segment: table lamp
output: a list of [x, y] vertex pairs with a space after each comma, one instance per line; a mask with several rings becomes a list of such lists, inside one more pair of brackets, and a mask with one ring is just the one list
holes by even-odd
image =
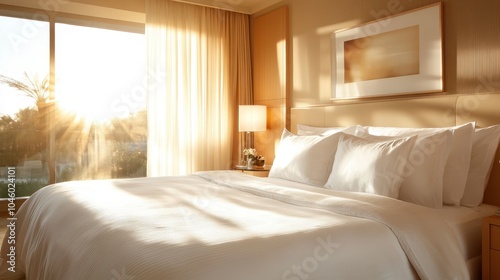
[[267, 108], [263, 105], [239, 105], [239, 132], [245, 132], [244, 143], [244, 149], [251, 149], [253, 145], [251, 140], [253, 132], [260, 131], [265, 131], [266, 129]]

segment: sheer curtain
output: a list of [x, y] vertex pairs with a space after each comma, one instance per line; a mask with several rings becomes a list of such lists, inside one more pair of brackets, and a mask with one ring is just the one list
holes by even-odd
[[230, 168], [235, 148], [239, 143], [237, 136], [237, 104], [249, 104], [251, 97], [251, 72], [248, 16], [241, 14], [166, 0], [146, 0], [146, 28], [148, 73], [148, 176], [181, 175], [203, 170], [226, 169]]

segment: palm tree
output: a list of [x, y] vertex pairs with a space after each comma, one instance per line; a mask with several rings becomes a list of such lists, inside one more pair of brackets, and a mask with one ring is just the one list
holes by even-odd
[[[49, 77], [47, 76], [41, 80], [35, 74], [32, 79], [25, 71], [23, 80], [19, 80], [2, 75], [0, 75], [0, 83], [21, 91], [23, 95], [31, 99], [36, 107], [37, 113], [38, 132], [40, 136], [42, 155], [45, 155], [47, 151], [44, 152], [48, 138], [47, 120], [49, 100], [50, 95], [49, 92]], [[42, 162], [45, 167], [46, 164], [46, 157], [42, 156]]]
[[38, 76], [36, 75], [32, 78], [24, 71], [24, 81], [18, 80], [2, 75], [0, 75], [0, 83], [4, 84], [8, 86], [16, 89], [24, 93], [24, 95], [32, 99], [38, 109], [46, 105], [49, 99], [49, 78], [47, 75], [43, 80], [39, 80]]
[[24, 80], [19, 80], [4, 76], [5, 75], [0, 75], [0, 83], [4, 84], [12, 88], [16, 89], [20, 91], [27, 97], [33, 100], [35, 106], [38, 112], [38, 119], [40, 126], [39, 128], [41, 132], [42, 139], [45, 139], [47, 135], [47, 123], [46, 118], [48, 114], [49, 94], [49, 76], [44, 76], [46, 77], [39, 81], [38, 75], [34, 75], [32, 79], [25, 71], [24, 73]]
[[20, 91], [27, 97], [33, 100], [35, 106], [38, 112], [38, 119], [40, 126], [39, 128], [42, 134], [43, 140], [47, 134], [46, 117], [48, 113], [49, 89], [49, 79], [48, 75], [40, 81], [38, 75], [34, 75], [32, 79], [25, 71], [24, 73], [24, 80], [19, 80], [4, 76], [5, 75], [0, 75], [0, 83], [4, 84], [12, 88], [16, 89]]

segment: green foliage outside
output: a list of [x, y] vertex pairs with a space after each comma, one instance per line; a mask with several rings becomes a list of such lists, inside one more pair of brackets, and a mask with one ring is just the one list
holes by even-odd
[[[57, 182], [76, 180], [141, 177], [146, 176], [147, 151], [146, 146], [146, 112], [144, 111], [126, 118], [113, 120], [110, 124], [101, 124], [100, 136], [107, 141], [99, 143], [105, 151], [104, 157], [98, 159], [99, 163], [80, 161], [92, 153], [88, 147], [93, 147], [94, 129], [88, 129], [91, 133], [85, 132], [82, 125], [77, 125], [69, 118], [61, 123], [69, 122], [65, 125], [58, 126], [56, 134], [56, 178]], [[0, 117], [0, 170], [4, 168], [4, 172], [0, 172], [0, 198], [7, 198], [6, 167], [17, 167], [16, 196], [28, 196], [39, 188], [47, 185], [46, 148], [36, 128], [35, 109], [23, 109], [13, 118], [6, 116]], [[23, 178], [21, 171], [23, 166], [29, 160], [42, 163], [42, 171], [34, 178]]]
[[[44, 180], [29, 180], [27, 181], [20, 181], [16, 182], [15, 186], [16, 192], [15, 190], [16, 198], [29, 196], [34, 193], [34, 192], [47, 185], [47, 182]], [[8, 197], [7, 183], [1, 185], [0, 188], [0, 198], [4, 198]]]

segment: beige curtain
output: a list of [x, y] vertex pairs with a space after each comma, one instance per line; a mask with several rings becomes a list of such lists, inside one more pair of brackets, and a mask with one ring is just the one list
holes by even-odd
[[147, 40], [149, 76], [148, 89], [148, 176], [182, 175], [204, 170], [229, 169], [233, 163], [234, 153], [239, 143], [237, 128], [237, 104], [249, 104], [251, 98], [251, 80], [249, 30], [248, 16], [241, 14], [166, 0], [146, 0], [146, 36]]

